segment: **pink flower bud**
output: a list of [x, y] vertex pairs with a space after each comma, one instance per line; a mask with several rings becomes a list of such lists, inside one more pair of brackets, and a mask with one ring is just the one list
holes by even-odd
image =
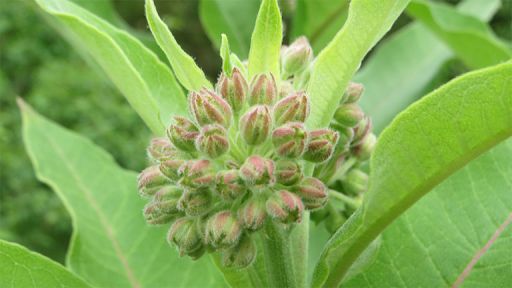
[[240, 241], [234, 248], [226, 249], [223, 253], [222, 262], [225, 267], [231, 267], [237, 269], [242, 269], [247, 267], [252, 264], [252, 263], [256, 257], [256, 247], [252, 239], [248, 235], [244, 235]]
[[367, 117], [364, 117], [354, 129], [354, 136], [351, 143], [351, 146], [356, 146], [360, 144], [365, 138], [367, 136], [371, 133], [372, 127], [372, 123], [371, 118]]
[[320, 208], [324, 206], [328, 198], [327, 189], [323, 182], [316, 178], [312, 177], [306, 177], [293, 189], [302, 199], [306, 209], [310, 210]]
[[311, 47], [308, 41], [305, 37], [300, 37], [291, 44], [291, 45], [283, 49], [282, 54], [282, 65], [283, 73], [284, 77], [298, 73], [305, 69], [309, 64], [313, 57], [313, 52]]
[[236, 199], [246, 193], [246, 188], [239, 174], [238, 170], [228, 170], [220, 171], [217, 175], [216, 179], [217, 187], [216, 191], [223, 199], [227, 201], [231, 201]]
[[178, 174], [182, 177], [178, 184], [192, 188], [207, 187], [213, 184], [215, 180], [215, 175], [209, 160], [203, 160], [190, 160], [183, 164], [178, 171]]
[[299, 122], [290, 122], [280, 127], [275, 129], [272, 134], [272, 141], [278, 155], [282, 157], [289, 158], [296, 158], [300, 157], [303, 153], [308, 139], [308, 135], [303, 124]]
[[252, 231], [255, 231], [261, 228], [265, 222], [267, 215], [265, 204], [265, 199], [258, 197], [254, 197], [247, 201], [247, 203], [239, 211], [239, 216], [245, 228]]
[[272, 121], [270, 110], [268, 106], [262, 105], [258, 105], [253, 107], [241, 117], [240, 124], [240, 128], [241, 134], [244, 140], [250, 145], [257, 145], [263, 143], [268, 138], [271, 131]]
[[232, 112], [231, 108], [228, 102], [211, 90], [203, 89], [197, 93], [198, 92], [191, 92], [189, 96], [189, 109], [197, 123], [202, 126], [216, 123], [228, 128], [231, 122]]
[[302, 215], [304, 208], [304, 206], [300, 198], [296, 195], [286, 190], [282, 190], [277, 192], [268, 199], [266, 203], [266, 209], [268, 214], [274, 219], [280, 222], [285, 223], [291, 223], [295, 222], [300, 223], [302, 219]]
[[179, 180], [181, 177], [179, 174], [179, 169], [185, 162], [185, 160], [168, 159], [161, 162], [159, 168], [162, 174], [163, 174], [171, 180], [171, 182], [175, 182]]
[[160, 172], [158, 164], [154, 166], [151, 166], [145, 169], [139, 174], [138, 179], [138, 189], [141, 196], [146, 197], [152, 196], [158, 190], [169, 183], [168, 179]]
[[156, 192], [153, 201], [149, 202], [144, 208], [144, 216], [148, 224], [155, 225], [169, 223], [173, 219], [179, 214], [179, 210], [177, 209], [177, 205], [179, 197], [181, 196], [182, 190], [177, 187], [173, 186], [165, 186]]
[[312, 162], [316, 163], [320, 163], [328, 160], [332, 155], [338, 139], [338, 132], [328, 129], [322, 129], [318, 130], [310, 131], [310, 141], [307, 147], [306, 151], [303, 155], [303, 159]]
[[227, 132], [225, 128], [218, 124], [213, 124], [209, 125], [206, 125], [201, 128], [200, 134], [196, 141], [196, 147], [197, 149], [211, 158], [216, 158], [227, 152], [229, 149], [229, 141], [227, 136]]
[[310, 112], [310, 108], [308, 99], [306, 93], [303, 91], [299, 91], [282, 99], [275, 104], [273, 110], [274, 121], [277, 126], [280, 126], [288, 122], [305, 122]]
[[198, 129], [191, 121], [183, 117], [177, 116], [173, 118], [175, 119], [175, 123], [171, 125], [167, 131], [167, 134], [170, 140], [175, 147], [183, 151], [195, 151], [195, 139], [199, 134]]
[[202, 239], [198, 225], [194, 219], [188, 217], [184, 217], [177, 220], [172, 224], [168, 233], [168, 242], [177, 246], [181, 256], [199, 251], [203, 248]]
[[235, 246], [238, 242], [240, 238], [242, 232], [242, 228], [240, 222], [236, 218], [231, 212], [226, 210], [227, 211], [222, 211], [215, 214], [209, 218], [206, 224], [205, 241], [209, 244], [215, 248], [227, 248]]
[[286, 160], [283, 159], [276, 161], [275, 173], [274, 173], [277, 183], [287, 186], [290, 186], [295, 184], [302, 179], [303, 175], [300, 166], [297, 162], [290, 160]]
[[246, 95], [248, 90], [248, 86], [247, 82], [245, 78], [238, 68], [233, 68], [231, 79], [222, 73], [218, 82], [218, 90], [221, 95], [230, 105], [233, 111], [236, 112], [240, 111], [243, 107], [245, 103]]
[[260, 104], [263, 105], [271, 105], [275, 102], [278, 93], [277, 86], [274, 76], [271, 74], [257, 74], [252, 80], [250, 86], [248, 101], [251, 106]]
[[165, 159], [173, 158], [177, 156], [177, 152], [168, 139], [164, 137], [157, 137], [152, 139], [148, 148], [147, 149], [147, 154], [151, 160], [159, 162]]
[[210, 193], [207, 189], [204, 188], [200, 189], [189, 189], [184, 192], [179, 200], [177, 204], [177, 208], [181, 211], [185, 212], [189, 216], [198, 216], [203, 214], [208, 211], [211, 205], [211, 197]]
[[336, 121], [341, 125], [347, 127], [353, 127], [357, 125], [363, 118], [364, 114], [361, 109], [357, 104], [341, 104], [337, 109], [334, 116], [335, 121]]
[[361, 96], [364, 91], [364, 87], [362, 84], [351, 82], [348, 86], [343, 97], [342, 101], [347, 104], [354, 103], [358, 102]]
[[274, 168], [274, 164], [271, 159], [266, 159], [260, 156], [254, 155], [246, 159], [246, 160], [240, 169], [240, 175], [243, 180], [249, 185], [273, 184], [274, 180], [273, 178]]

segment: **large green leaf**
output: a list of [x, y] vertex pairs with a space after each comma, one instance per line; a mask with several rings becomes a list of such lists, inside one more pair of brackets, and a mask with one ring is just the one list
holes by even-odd
[[508, 60], [512, 55], [510, 49], [494, 35], [491, 29], [483, 22], [472, 16], [460, 13], [448, 5], [444, 4], [416, 0], [411, 3], [407, 9], [408, 14], [419, 20], [424, 24], [447, 44], [465, 64], [472, 68], [480, 68], [497, 64]]
[[171, 70], [164, 64], [149, 50], [141, 44], [138, 40], [127, 33], [114, 27], [107, 22], [74, 4], [66, 0], [37, 0], [38, 4], [45, 10], [57, 18], [62, 24], [61, 28], [65, 28], [72, 41], [90, 54], [103, 69], [120, 91], [124, 94], [128, 101], [154, 133], [161, 134], [164, 128], [163, 123], [167, 123], [172, 115], [184, 113], [186, 108], [186, 99]]
[[57, 263], [41, 255], [28, 250], [20, 245], [3, 241], [0, 241], [0, 287], [9, 288], [21, 287], [19, 288], [30, 287], [90, 287], [89, 285]]
[[512, 135], [512, 63], [508, 63], [471, 73], [452, 81], [416, 103], [399, 115], [380, 137], [370, 163], [371, 174], [369, 188], [362, 205], [349, 220], [329, 241], [316, 268], [314, 282], [316, 287], [323, 285], [333, 286], [341, 281], [348, 269], [374, 238], [402, 213], [435, 186], [483, 152]]
[[282, 19], [277, 0], [263, 0], [260, 6], [253, 33], [252, 33], [250, 50], [249, 55], [249, 62], [248, 66], [250, 78], [259, 73], [271, 72], [279, 80], [280, 64], [280, 53], [282, 38]]
[[247, 59], [249, 52], [251, 37], [260, 4], [260, 0], [200, 0], [199, 15], [203, 26], [208, 36], [217, 48], [220, 48], [221, 40], [221, 34], [226, 34], [229, 38], [231, 50], [242, 59]]
[[196, 64], [192, 58], [181, 48], [165, 23], [160, 19], [155, 6], [153, 0], [146, 0], [146, 15], [149, 26], [158, 44], [166, 54], [169, 61], [176, 76], [182, 85], [189, 91], [197, 91], [203, 88], [211, 88], [211, 83], [206, 78], [203, 72]]
[[348, 83], [358, 68], [364, 56], [388, 30], [409, 2], [408, 0], [385, 0], [377, 1], [355, 0], [351, 2], [347, 20], [342, 29], [324, 50], [320, 54], [315, 63], [308, 89], [311, 100], [311, 114], [308, 120], [308, 125], [313, 128], [327, 126], [331, 119]]
[[383, 234], [384, 241], [374, 262], [364, 273], [345, 283], [343, 287], [447, 287], [464, 283], [464, 287], [509, 287], [512, 282], [512, 227], [508, 226], [512, 220], [512, 140], [508, 140], [472, 162], [445, 181], [394, 222]]
[[73, 221], [74, 231], [67, 261], [72, 270], [93, 285], [103, 287], [214, 287], [223, 285], [222, 277], [206, 257], [196, 263], [186, 258], [179, 258], [175, 250], [166, 243], [166, 231], [168, 227], [148, 227], [141, 214], [145, 201], [138, 196], [136, 185], [136, 173], [122, 169], [114, 161], [112, 157], [89, 141], [56, 125], [40, 116], [25, 104], [21, 103], [24, 143], [35, 168], [37, 177], [52, 188], [62, 200], [69, 211]]

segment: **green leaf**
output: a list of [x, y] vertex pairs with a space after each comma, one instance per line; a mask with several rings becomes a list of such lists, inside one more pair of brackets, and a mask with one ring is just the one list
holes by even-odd
[[362, 205], [342, 228], [329, 241], [316, 268], [314, 279], [315, 288], [322, 285], [333, 286], [341, 281], [348, 269], [374, 238], [401, 214], [435, 186], [476, 157], [501, 141], [512, 135], [512, 63], [508, 63], [467, 74], [448, 83], [413, 105], [399, 115], [380, 137], [370, 163], [370, 184]]
[[348, 18], [344, 26], [332, 41], [318, 56], [313, 69], [308, 89], [311, 101], [311, 114], [308, 120], [308, 124], [311, 128], [324, 127], [328, 125], [349, 81], [357, 70], [364, 56], [389, 29], [393, 23], [407, 5], [408, 0], [387, 0], [377, 1], [353, 0], [350, 6]]
[[72, 217], [74, 230], [67, 261], [69, 268], [94, 286], [105, 287], [213, 287], [224, 285], [222, 277], [206, 257], [196, 263], [186, 258], [180, 258], [175, 248], [169, 246], [166, 240], [166, 231], [169, 226], [151, 227], [146, 224], [141, 212], [146, 201], [140, 198], [137, 192], [136, 173], [122, 169], [116, 164], [111, 156], [88, 140], [62, 128], [40, 116], [24, 103], [20, 103], [23, 121], [23, 136], [26, 148], [35, 168], [37, 178], [50, 186], [62, 200]]
[[492, 30], [484, 23], [474, 17], [460, 13], [446, 4], [440, 4], [416, 0], [411, 3], [407, 9], [407, 13], [424, 24], [449, 46], [463, 62], [471, 68], [481, 68], [497, 64], [505, 61], [511, 58], [512, 54], [511, 50], [493, 34]]
[[222, 34], [222, 41], [220, 51], [220, 55], [223, 61], [222, 65], [222, 69], [225, 74], [229, 76], [231, 76], [231, 74], [233, 66], [231, 62], [231, 55], [230, 48], [227, 36], [224, 34]]
[[57, 263], [41, 255], [31, 251], [20, 245], [3, 241], [0, 240], [0, 287], [12, 288], [17, 287], [84, 287], [90, 287], [89, 285]]
[[282, 20], [277, 0], [263, 0], [259, 10], [251, 40], [251, 45], [249, 55], [249, 65], [248, 69], [250, 78], [259, 73], [271, 72], [276, 79], [280, 79], [279, 73], [280, 71], [280, 53], [282, 38]]
[[202, 70], [198, 67], [194, 61], [179, 45], [165, 23], [160, 19], [155, 6], [153, 0], [146, 0], [146, 15], [149, 26], [158, 44], [166, 54], [169, 61], [176, 76], [182, 85], [189, 91], [198, 91], [203, 87], [212, 88], [211, 83], [206, 78]]
[[199, 13], [200, 19], [207, 34], [214, 45], [219, 49], [221, 42], [221, 34], [223, 33], [227, 35], [230, 41], [232, 51], [238, 55], [243, 59], [247, 59], [249, 52], [252, 31], [253, 31], [260, 3], [260, 0], [246, 0], [242, 1], [236, 0], [200, 0]]
[[138, 40], [127, 33], [118, 29], [84, 9], [66, 0], [36, 0], [39, 5], [46, 11], [57, 18], [67, 32], [66, 34], [74, 44], [86, 50], [97, 62], [103, 69], [108, 77], [124, 95], [135, 110], [155, 134], [162, 134], [164, 130], [162, 123], [167, 123], [172, 115], [186, 113], [186, 99], [181, 88], [176, 81], [172, 72], [167, 66], [158, 60], [157, 56], [141, 44]]

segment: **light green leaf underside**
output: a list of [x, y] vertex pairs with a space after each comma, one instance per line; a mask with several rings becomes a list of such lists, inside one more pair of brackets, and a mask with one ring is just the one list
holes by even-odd
[[[399, 112], [403, 110], [414, 101], [433, 89], [441, 82], [447, 80], [448, 75], [444, 76], [443, 67], [454, 56], [450, 49], [430, 31], [420, 23], [413, 23], [401, 29], [385, 40], [377, 47], [360, 71], [355, 76], [354, 81], [364, 84], [365, 91], [360, 103], [366, 113], [371, 116], [374, 127], [374, 131], [379, 132], [383, 130]], [[488, 21], [500, 6], [500, 0], [465, 0], [456, 8], [460, 11], [472, 15], [484, 21]]]
[[86, 139], [62, 128], [40, 116], [25, 104], [21, 104], [23, 120], [23, 136], [26, 147], [34, 166], [38, 179], [49, 185], [63, 201], [72, 216], [74, 231], [67, 261], [70, 269], [95, 286], [102, 287], [218, 287], [223, 286], [222, 277], [206, 258], [197, 262], [193, 262], [187, 258], [179, 258], [175, 249], [169, 246], [166, 241], [167, 226], [157, 227], [147, 226], [141, 212], [146, 201], [139, 198], [136, 186], [136, 173], [122, 169], [116, 164], [111, 156]]
[[186, 100], [183, 92], [176, 81], [170, 69], [158, 60], [156, 56], [136, 39], [127, 33], [114, 27], [108, 23], [76, 5], [66, 0], [35, 0], [43, 9], [58, 19], [62, 25], [73, 38], [72, 42], [85, 48], [101, 67], [116, 86], [124, 95], [132, 106], [154, 133], [159, 134], [163, 133], [164, 126], [169, 120], [171, 115], [184, 114], [186, 110]]
[[[383, 233], [384, 243], [377, 258], [369, 269], [343, 286], [347, 287], [449, 287], [457, 282], [465, 287], [509, 287], [512, 282], [512, 224], [506, 222], [512, 220], [512, 140], [508, 140], [472, 162], [440, 185], [406, 212]], [[504, 229], [486, 252], [481, 252], [502, 224]], [[459, 278], [472, 259], [476, 259], [482, 255], [464, 278]]]
[[449, 46], [462, 61], [471, 68], [481, 68], [497, 64], [510, 59], [512, 54], [509, 48], [494, 35], [492, 31], [486, 24], [475, 18], [458, 12], [446, 4], [439, 4], [416, 0], [411, 3], [407, 9], [407, 13], [424, 24]]
[[364, 249], [390, 223], [425, 194], [442, 181], [476, 157], [512, 134], [512, 62], [487, 69], [470, 73], [451, 82], [430, 94], [400, 114], [381, 135], [372, 157], [370, 166], [371, 174], [369, 190], [365, 196], [362, 206], [336, 234], [329, 242], [316, 269], [314, 281], [316, 288], [327, 282], [327, 286], [332, 286], [339, 281]]
[[280, 79], [279, 73], [280, 71], [280, 53], [282, 38], [282, 20], [277, 0], [263, 0], [260, 7], [253, 33], [252, 33], [248, 67], [250, 78], [259, 73], [264, 73], [271, 72], [276, 79]]
[[200, 19], [207, 34], [214, 45], [219, 49], [221, 42], [221, 34], [223, 33], [227, 35], [230, 41], [231, 50], [243, 59], [247, 59], [249, 53], [251, 37], [260, 4], [260, 0], [200, 0], [199, 13]]
[[211, 83], [206, 78], [202, 70], [198, 67], [194, 61], [179, 45], [165, 23], [160, 19], [155, 6], [153, 0], [145, 0], [146, 15], [149, 26], [157, 42], [166, 55], [179, 82], [189, 91], [198, 91], [202, 88], [212, 88]]
[[346, 22], [342, 29], [317, 58], [308, 88], [311, 101], [311, 114], [308, 120], [308, 126], [312, 128], [324, 127], [328, 125], [349, 81], [357, 70], [364, 56], [387, 31], [409, 2], [408, 0], [387, 0], [377, 1], [355, 0], [350, 3], [349, 15]]
[[8, 288], [43, 287], [72, 287], [76, 288], [85, 287], [90, 287], [85, 282], [57, 263], [41, 255], [31, 251], [20, 245], [3, 241], [0, 240], [0, 287]]

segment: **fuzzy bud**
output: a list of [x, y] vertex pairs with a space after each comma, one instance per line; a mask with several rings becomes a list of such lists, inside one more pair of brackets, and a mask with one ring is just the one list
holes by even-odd
[[372, 133], [369, 134], [369, 135], [364, 138], [362, 143], [361, 143], [353, 149], [353, 153], [362, 161], [366, 161], [366, 160], [370, 159], [372, 153], [374, 149], [377, 142], [377, 140], [376, 136]]
[[256, 257], [257, 252], [255, 244], [249, 236], [245, 235], [235, 247], [228, 249], [223, 252], [222, 262], [225, 267], [231, 267], [237, 269], [242, 269], [247, 267], [252, 264], [252, 263]]
[[354, 129], [354, 136], [351, 144], [352, 146], [356, 146], [363, 142], [364, 139], [371, 133], [372, 127], [372, 123], [371, 118], [367, 117], [364, 117]]
[[153, 225], [164, 224], [169, 222], [180, 212], [177, 208], [178, 199], [183, 191], [177, 187], [173, 186], [165, 186], [156, 192], [153, 201], [149, 202], [144, 208], [143, 212], [147, 223]]
[[211, 158], [216, 158], [227, 152], [229, 149], [229, 141], [227, 136], [227, 132], [225, 128], [218, 124], [212, 124], [210, 125], [206, 125], [201, 128], [199, 137], [197, 137], [196, 142], [196, 147], [197, 149]]
[[241, 117], [240, 124], [240, 128], [241, 134], [244, 140], [250, 145], [257, 145], [262, 143], [268, 138], [271, 131], [272, 121], [270, 110], [268, 106], [262, 105], [258, 105], [253, 107]]
[[312, 162], [316, 163], [320, 163], [325, 161], [329, 159], [332, 155], [338, 139], [338, 132], [328, 129], [322, 129], [318, 130], [310, 131], [310, 140], [305, 153], [303, 155], [303, 159]]
[[246, 159], [246, 160], [240, 169], [240, 175], [243, 180], [249, 185], [273, 184], [274, 180], [273, 178], [274, 168], [274, 164], [271, 159], [266, 159], [260, 156], [254, 155]]
[[238, 170], [224, 170], [217, 173], [216, 181], [217, 185], [217, 189], [216, 190], [219, 194], [224, 200], [231, 201], [236, 199], [244, 194], [246, 190], [245, 186], [239, 174]]
[[162, 174], [163, 174], [167, 177], [172, 181], [175, 182], [179, 180], [181, 178], [179, 174], [179, 169], [185, 162], [185, 160], [182, 160], [168, 159], [161, 162], [159, 167]]
[[348, 86], [343, 97], [342, 101], [347, 104], [354, 103], [358, 102], [361, 97], [361, 96], [364, 91], [364, 87], [362, 84], [351, 82]]
[[312, 177], [307, 177], [302, 180], [295, 188], [295, 192], [302, 198], [305, 208], [309, 210], [320, 208], [324, 206], [328, 198], [327, 189], [323, 182], [316, 178]]
[[368, 187], [368, 178], [369, 180], [368, 174], [367, 174], [361, 170], [357, 169], [352, 169], [347, 173], [345, 178], [342, 182], [343, 187], [346, 192], [351, 194], [356, 195], [360, 194], [366, 191]]
[[357, 104], [341, 104], [337, 109], [334, 115], [334, 119], [341, 125], [347, 127], [353, 127], [357, 125], [363, 118], [364, 114], [361, 109]]
[[273, 110], [274, 121], [277, 126], [280, 126], [288, 122], [305, 122], [310, 112], [310, 108], [308, 99], [306, 93], [303, 91], [299, 91], [282, 99], [275, 104]]
[[186, 152], [195, 151], [195, 140], [199, 134], [198, 129], [191, 121], [183, 117], [177, 116], [173, 118], [175, 119], [175, 124], [172, 124], [167, 131], [168, 136], [174, 146], [179, 149]]
[[138, 179], [138, 189], [141, 196], [146, 197], [152, 196], [157, 191], [163, 186], [169, 184], [168, 179], [160, 172], [158, 164], [154, 166], [151, 166], [145, 169], [139, 174]]
[[169, 243], [175, 244], [178, 248], [181, 257], [182, 256], [188, 254], [192, 254], [202, 249], [203, 247], [201, 234], [198, 226], [194, 219], [188, 217], [184, 217], [177, 220], [171, 225], [167, 238]]
[[304, 206], [300, 198], [296, 195], [286, 190], [282, 190], [277, 192], [268, 199], [266, 203], [266, 209], [268, 214], [274, 219], [279, 221], [283, 223], [291, 223], [295, 222], [299, 223], [302, 219], [302, 215], [304, 208]]
[[286, 160], [282, 159], [277, 161], [276, 162], [275, 173], [274, 173], [277, 183], [287, 186], [295, 185], [303, 176], [300, 165], [296, 162], [291, 160]]
[[263, 105], [272, 105], [275, 101], [278, 95], [278, 91], [276, 82], [274, 76], [271, 74], [258, 74], [252, 79], [249, 92], [248, 101], [251, 106], [260, 104]]
[[215, 178], [214, 172], [211, 165], [209, 160], [203, 160], [192, 160], [188, 161], [182, 165], [178, 171], [178, 174], [182, 177], [178, 184], [185, 186], [193, 188], [206, 187], [210, 185], [214, 182]]
[[198, 124], [202, 126], [216, 123], [228, 128], [231, 122], [232, 115], [232, 111], [229, 103], [216, 93], [213, 90], [203, 89], [197, 93], [198, 92], [192, 92], [189, 96], [189, 109], [194, 117]]
[[176, 157], [177, 152], [168, 139], [164, 137], [157, 137], [152, 139], [148, 148], [147, 149], [147, 153], [150, 159], [158, 162], [163, 160], [171, 158]]
[[300, 37], [291, 44], [291, 45], [283, 49], [282, 56], [282, 66], [284, 75], [292, 75], [302, 71], [307, 67], [312, 59], [313, 53], [312, 49], [306, 37]]
[[248, 200], [244, 207], [239, 210], [239, 216], [245, 228], [252, 231], [255, 231], [261, 228], [265, 222], [267, 216], [265, 204], [265, 199], [257, 197], [253, 197], [252, 199]]
[[296, 158], [300, 157], [303, 153], [308, 139], [308, 135], [303, 124], [299, 122], [290, 122], [280, 127], [275, 129], [272, 134], [272, 141], [276, 150], [277, 154], [282, 157], [289, 158]]
[[215, 214], [209, 218], [206, 224], [205, 241], [212, 246], [216, 248], [227, 248], [232, 247], [237, 244], [240, 238], [242, 231], [241, 223], [237, 220], [235, 216], [229, 211], [222, 211]]
[[232, 75], [230, 78], [222, 73], [218, 82], [218, 90], [221, 95], [230, 105], [233, 111], [236, 112], [240, 111], [242, 109], [246, 99], [246, 95], [248, 90], [248, 84], [245, 78], [238, 68], [234, 67], [232, 71]]
[[198, 216], [203, 214], [208, 211], [211, 203], [211, 197], [208, 189], [204, 189], [191, 190], [193, 189], [186, 190], [182, 195], [177, 204], [177, 208], [185, 213], [190, 216]]

